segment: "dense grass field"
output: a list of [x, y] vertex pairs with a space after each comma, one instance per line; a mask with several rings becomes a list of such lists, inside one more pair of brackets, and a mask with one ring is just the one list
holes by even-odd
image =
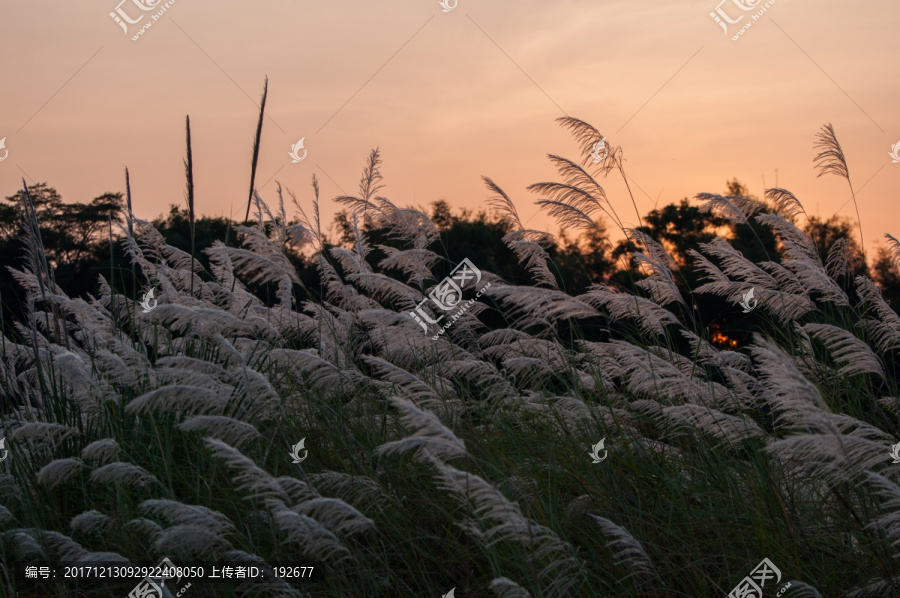
[[[692, 265], [678, 267], [662, 245], [638, 231], [625, 229], [643, 273], [639, 295], [601, 284], [576, 297], [558, 288], [545, 252], [548, 235], [523, 229], [513, 202], [493, 182], [494, 205], [514, 227], [504, 239], [533, 277], [533, 285], [511, 285], [474, 262], [457, 279], [462, 301], [443, 276], [459, 266], [433, 250], [438, 228], [426, 214], [379, 197], [378, 155], [373, 152], [357, 196], [336, 198], [356, 217], [392, 231], [396, 242], [376, 269], [366, 258], [373, 249], [358, 226], [354, 246], [326, 248], [318, 214], [318, 188], [309, 200], [255, 197], [255, 220], [234, 228], [244, 247], [208, 246], [209, 272], [189, 253], [168, 245], [151, 224], [129, 217], [119, 231], [143, 284], [137, 296], [124, 296], [105, 284], [96, 299], [71, 298], [52, 281], [35, 220], [23, 232], [28, 250], [15, 280], [29, 293], [29, 315], [23, 322], [3, 322], [0, 368], [6, 458], [0, 464], [0, 575], [5, 596], [126, 596], [134, 585], [85, 582], [27, 587], [22, 564], [57, 561], [210, 563], [242, 560], [313, 567], [312, 577], [214, 584], [194, 580], [183, 596], [435, 597], [629, 597], [724, 597], [767, 558], [781, 575], [765, 579], [764, 596], [900, 596], [900, 462], [892, 462], [891, 447], [900, 440], [900, 318], [866, 277], [846, 282], [847, 248], [835, 245], [826, 263], [798, 223], [805, 216], [801, 205], [786, 189], [771, 190], [767, 200], [704, 194], [705, 207], [735, 222], [755, 221], [777, 235], [780, 260], [754, 264], [721, 238], [699, 249]], [[569, 121], [582, 147], [584, 162], [555, 157], [564, 181], [536, 185], [544, 207], [567, 227], [587, 228], [611, 206], [593, 173], [590, 151], [599, 139], [586, 124]], [[706, 278], [696, 293], [724, 297], [738, 314], [750, 288], [756, 317], [750, 345], [728, 349], [714, 343], [675, 278], [689, 266]], [[297, 300], [298, 275], [287, 252], [302, 252], [318, 265], [320, 301]], [[599, 169], [622, 169], [613, 150]], [[263, 285], [273, 290], [270, 302], [253, 291]]]

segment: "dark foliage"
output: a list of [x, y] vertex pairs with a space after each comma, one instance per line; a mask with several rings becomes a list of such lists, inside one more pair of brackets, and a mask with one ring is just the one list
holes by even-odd
[[[117, 224], [126, 222], [123, 194], [108, 192], [87, 203], [64, 203], [56, 190], [42, 183], [29, 187], [49, 265], [58, 284], [76, 298], [97, 294], [100, 274], [110, 279], [116, 293], [134, 294], [136, 273], [128, 266]], [[705, 213], [685, 199], [648, 212], [639, 230], [664, 245], [680, 266], [676, 280], [687, 302], [714, 337], [718, 336], [743, 343], [751, 322], [735, 316], [722, 299], [709, 295], [695, 295], [690, 292], [700, 284], [690, 264], [689, 251], [721, 235], [754, 263], [781, 259], [772, 230], [755, 222], [735, 225], [716, 215]], [[445, 258], [433, 270], [439, 280], [465, 257], [514, 284], [532, 284], [530, 276], [501, 238], [510, 231], [510, 224], [464, 209], [455, 214], [446, 200], [433, 202], [430, 212], [441, 236], [428, 248]], [[575, 239], [561, 233], [557, 245], [549, 248], [549, 267], [561, 289], [572, 295], [584, 293], [592, 284], [605, 283], [633, 292], [643, 275], [629, 261], [635, 246], [625, 240], [613, 247], [602, 223]], [[168, 214], [152, 221], [169, 244], [194, 254], [208, 277], [209, 261], [203, 250], [218, 241], [237, 248], [242, 240], [233, 228], [238, 224], [223, 217], [192, 217], [191, 210], [172, 205]], [[820, 248], [832, 247], [839, 240], [845, 240], [848, 259], [848, 275], [841, 281], [851, 294], [854, 275], [869, 272], [853, 234], [853, 223], [835, 216], [827, 220], [811, 217], [805, 229]], [[0, 203], [0, 267], [17, 266], [21, 260], [22, 190]], [[900, 272], [883, 249], [873, 263], [872, 275], [896, 310], [900, 302]], [[319, 278], [314, 265], [299, 253], [288, 253], [303, 283], [293, 290], [297, 301], [320, 298]], [[0, 280], [5, 323], [15, 321], [23, 312], [21, 289], [5, 273]], [[367, 260], [379, 272], [378, 262], [386, 256], [377, 246], [398, 246], [385, 229], [376, 229], [368, 219], [359, 224], [373, 249]], [[345, 210], [335, 215], [335, 239], [326, 240], [326, 246], [350, 246], [354, 237], [350, 218]], [[270, 305], [275, 300], [275, 288], [263, 285], [253, 290]], [[747, 189], [735, 180], [726, 184], [730, 195], [747, 195]], [[113, 221], [114, 240], [110, 246], [109, 221]], [[823, 248], [820, 257], [825, 264], [829, 257]], [[387, 271], [388, 275], [400, 277], [400, 272]], [[729, 312], [730, 321], [722, 319]]]

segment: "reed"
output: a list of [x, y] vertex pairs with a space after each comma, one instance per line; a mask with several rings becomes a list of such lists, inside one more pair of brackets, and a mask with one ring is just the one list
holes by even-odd
[[247, 208], [244, 221], [249, 221], [250, 206], [251, 207], [255, 190], [255, 183], [259, 154], [263, 124], [268, 87], [268, 78], [266, 77], [264, 84], [264, 88], [261, 99], [259, 116], [254, 140], [251, 167], [250, 188], [248, 196]]
[[[258, 198], [259, 222], [235, 225], [242, 247], [208, 246], [209, 276], [194, 274], [194, 196], [189, 122], [187, 118], [187, 193], [192, 231], [192, 255], [169, 246], [151, 224], [132, 218], [128, 175], [130, 253], [144, 278], [161, 286], [167, 301], [146, 315], [104, 280], [100, 296], [89, 301], [70, 297], [51, 280], [33, 211], [24, 198], [28, 260], [13, 274], [28, 297], [28, 319], [0, 341], [0, 389], [7, 406], [1, 423], [10, 455], [0, 466], [0, 582], [7, 596], [23, 590], [10, 563], [41, 560], [222, 561], [239, 558], [315, 565], [313, 578], [190, 588], [188, 596], [439, 596], [456, 587], [456, 595], [665, 597], [726, 595], [766, 556], [793, 586], [784, 596], [891, 596], [900, 591], [895, 567], [900, 526], [900, 471], [888, 451], [900, 435], [900, 319], [870, 279], [858, 277], [859, 297], [846, 297], [806, 234], [786, 216], [802, 208], [785, 190], [773, 191], [774, 209], [762, 214], [737, 197], [707, 196], [707, 206], [771, 228], [778, 237], [781, 263], [752, 263], [722, 239], [697, 249], [692, 266], [706, 281], [696, 292], [733, 300], [751, 283], [759, 296], [756, 338], [741, 350], [723, 350], [705, 341], [706, 330], [677, 308], [672, 258], [663, 247], [633, 231], [636, 259], [652, 272], [634, 294], [599, 285], [576, 297], [553, 285], [547, 233], [525, 229], [512, 199], [490, 179], [491, 203], [513, 225], [506, 239], [535, 283], [513, 286], [481, 269], [492, 284], [483, 300], [509, 322], [490, 331], [471, 313], [434, 342], [409, 315], [433, 282], [429, 267], [441, 261], [436, 227], [426, 215], [383, 198], [379, 152], [369, 154], [358, 195], [335, 199], [390, 230], [382, 261], [375, 264], [369, 238], [357, 225], [352, 247], [330, 247], [321, 229], [316, 180], [310, 213], [292, 193], [298, 216], [289, 222], [281, 197], [274, 209]], [[575, 177], [559, 200], [567, 213], [614, 211], [589, 179]], [[290, 247], [318, 265], [320, 294], [293, 301], [301, 280], [287, 255]], [[131, 586], [79, 585], [80, 596], [128, 595]], [[277, 302], [269, 306], [252, 292], [259, 283], [278, 286]], [[602, 437], [609, 455], [599, 464], [587, 454]], [[74, 596], [64, 583], [44, 587], [46, 596]], [[290, 450], [304, 437], [308, 457], [296, 464]], [[66, 325], [55, 329], [44, 317], [52, 311]]]
[[190, 117], [186, 115], [186, 157], [184, 163], [185, 167], [186, 185], [186, 198], [188, 210], [190, 231], [191, 247], [190, 255], [191, 259], [191, 269], [190, 273], [191, 281], [191, 296], [193, 296], [194, 280], [195, 237], [195, 215], [194, 192], [193, 160], [192, 151], [190, 121]]

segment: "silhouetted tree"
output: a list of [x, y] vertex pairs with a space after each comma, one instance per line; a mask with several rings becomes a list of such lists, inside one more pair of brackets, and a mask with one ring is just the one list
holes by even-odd
[[431, 218], [439, 230], [448, 230], [458, 219], [452, 215], [450, 204], [444, 199], [433, 202]]
[[[124, 264], [125, 255], [120, 247], [114, 246], [110, 255], [110, 223], [119, 222], [125, 204], [121, 193], [106, 193], [87, 203], [64, 203], [56, 190], [43, 183], [28, 186], [28, 195], [34, 209], [50, 273], [57, 284], [72, 296], [83, 297], [90, 293], [96, 294], [98, 287], [97, 275], [102, 271], [108, 276], [113, 262]], [[10, 322], [12, 317], [22, 315], [24, 293], [8, 274], [8, 268], [22, 268], [25, 245], [21, 243], [24, 190], [20, 190], [4, 199], [9, 203], [0, 204], [0, 272], [0, 294], [2, 298], [5, 322]], [[125, 276], [130, 281], [130, 270]]]
[[602, 222], [597, 222], [598, 227], [589, 229], [579, 237], [571, 239], [562, 231], [558, 237], [559, 247], [549, 252], [556, 267], [551, 266], [551, 270], [560, 280], [560, 288], [571, 294], [583, 294], [591, 284], [607, 282], [616, 269], [616, 264], [613, 260], [612, 247]]
[[900, 267], [892, 258], [888, 250], [883, 246], [878, 248], [875, 261], [872, 266], [873, 279], [879, 286], [882, 290], [884, 298], [891, 306], [894, 310], [900, 312]]
[[[191, 249], [191, 223], [189, 210], [172, 204], [168, 215], [164, 217], [160, 216], [152, 221], [153, 226], [162, 234], [168, 244], [190, 253]], [[202, 250], [211, 246], [214, 241], [226, 242], [226, 233], [229, 229], [229, 220], [224, 217], [214, 217], [203, 216], [195, 219], [194, 224], [195, 245], [197, 249], [195, 257], [204, 268], [208, 269], [209, 265], [208, 258]], [[228, 246], [238, 246], [237, 236], [233, 230], [229, 235]], [[237, 224], [231, 223], [232, 227]]]
[[841, 239], [846, 245], [846, 250], [848, 254], [851, 277], [858, 275], [868, 275], [868, 269], [863, 259], [860, 247], [853, 235], [855, 224], [848, 218], [835, 215], [825, 220], [814, 216], [810, 217], [808, 222], [804, 229], [810, 236], [816, 245], [819, 256], [823, 264], [827, 263], [829, 251]]
[[[63, 203], [57, 191], [42, 182], [28, 187], [28, 193], [36, 214], [48, 262], [57, 269], [72, 266], [96, 252], [97, 243], [108, 237], [108, 220], [118, 221], [124, 208], [122, 193], [106, 193], [87, 203]], [[7, 239], [18, 236], [21, 220], [24, 191], [21, 190], [5, 199], [12, 204], [5, 207], [0, 238]]]
[[[56, 190], [42, 182], [28, 187], [51, 271], [57, 283], [72, 297], [97, 295], [99, 275], [105, 276], [117, 293], [132, 294], [135, 274], [141, 282], [139, 269], [134, 272], [124, 252], [115, 223], [120, 222], [124, 211], [122, 193], [105, 193], [87, 203], [64, 203]], [[675, 278], [690, 308], [702, 321], [733, 338], [740, 338], [753, 316], [734, 315], [724, 299], [710, 295], [693, 295], [690, 291], [700, 285], [688, 252], [720, 236], [754, 263], [780, 260], [778, 243], [770, 228], [750, 218], [746, 224], [736, 224], [715, 214], [705, 213], [685, 199], [650, 211], [638, 229], [665, 246], [680, 267]], [[430, 214], [441, 236], [428, 248], [443, 258], [432, 268], [436, 280], [442, 279], [464, 258], [514, 284], [532, 285], [533, 279], [502, 240], [511, 226], [482, 212], [461, 209], [455, 212], [446, 200], [433, 201]], [[584, 293], [591, 284], [602, 282], [636, 292], [634, 283], [645, 276], [625, 259], [637, 249], [626, 240], [613, 247], [602, 223], [576, 237], [560, 232], [557, 245], [547, 248], [550, 270], [561, 288], [571, 294]], [[850, 297], [855, 297], [853, 277], [869, 272], [853, 234], [854, 224], [848, 219], [835, 216], [828, 219], [810, 218], [805, 229], [817, 245], [823, 264], [830, 262], [828, 251], [840, 242], [848, 257], [848, 272], [838, 280]], [[0, 268], [21, 267], [23, 252], [21, 241], [23, 190], [0, 202]], [[223, 217], [199, 217], [193, 222], [195, 255], [204, 269], [200, 276], [210, 277], [208, 259], [203, 250], [217, 241], [240, 247], [241, 237], [234, 223]], [[190, 210], [175, 205], [152, 222], [169, 244], [188, 252], [192, 249]], [[376, 227], [370, 217], [356, 221], [372, 249], [366, 258], [375, 271], [403, 279], [400, 271], [384, 271], [378, 264], [386, 256], [381, 246], [407, 248], [386, 229]], [[883, 247], [872, 265], [872, 276], [896, 310], [900, 305], [900, 269]], [[321, 286], [314, 264], [297, 252], [287, 252], [303, 283], [294, 288], [297, 299], [316, 299]], [[6, 275], [0, 277], [4, 321], [13, 322], [22, 314], [21, 289]], [[353, 219], [343, 210], [333, 218], [336, 245], [348, 247], [354, 243]], [[737, 179], [727, 182], [727, 194], [752, 197]], [[263, 285], [252, 289], [265, 301], [274, 301], [274, 289]], [[328, 251], [332, 242], [325, 238], [325, 255], [340, 272], [341, 268]], [[487, 325], [504, 325], [500, 319]]]

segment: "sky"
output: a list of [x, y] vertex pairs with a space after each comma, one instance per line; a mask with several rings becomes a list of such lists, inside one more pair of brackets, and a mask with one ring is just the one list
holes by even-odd
[[[477, 212], [490, 196], [480, 177], [489, 176], [510, 195], [528, 226], [559, 233], [559, 226], [534, 204], [543, 197], [526, 190], [531, 183], [560, 180], [547, 154], [579, 159], [579, 145], [555, 120], [567, 114], [589, 122], [622, 151], [640, 213], [703, 192], [724, 193], [727, 181], [736, 177], [756, 195], [777, 184], [794, 192], [811, 215], [856, 217], [847, 181], [832, 175], [816, 177], [814, 140], [823, 124], [832, 123], [846, 155], [868, 250], [890, 233], [900, 238], [900, 166], [888, 155], [900, 139], [900, 35], [900, 4], [893, 0], [870, 0], [862, 11], [856, 3], [801, 0], [700, 0], [522, 0], [516, 1], [436, 0], [268, 0], [254, 3], [229, 0], [176, 0], [134, 41], [140, 27], [163, 9], [164, 0], [96, 0], [60, 3], [0, 1], [0, 140], [0, 195], [10, 196], [27, 183], [47, 182], [67, 201], [86, 202], [106, 192], [124, 191], [124, 168], [129, 167], [136, 216], [149, 219], [168, 211], [169, 204], [184, 205], [184, 120], [191, 119], [197, 212], [243, 218], [248, 194], [253, 141], [264, 78], [270, 78], [257, 179], [261, 197], [274, 201], [277, 182], [294, 191], [304, 208], [312, 205], [311, 175], [319, 177], [324, 222], [340, 208], [330, 199], [356, 193], [368, 153], [377, 146], [383, 155], [384, 195], [400, 206], [428, 206], [439, 198]], [[637, 220], [621, 178], [612, 175], [603, 182], [610, 200], [628, 226]], [[759, 18], [734, 41], [741, 23], [724, 30], [709, 14], [718, 8], [732, 20]], [[133, 21], [127, 32], [109, 15], [117, 9]], [[294, 164], [288, 152], [302, 137], [304, 159]]]

